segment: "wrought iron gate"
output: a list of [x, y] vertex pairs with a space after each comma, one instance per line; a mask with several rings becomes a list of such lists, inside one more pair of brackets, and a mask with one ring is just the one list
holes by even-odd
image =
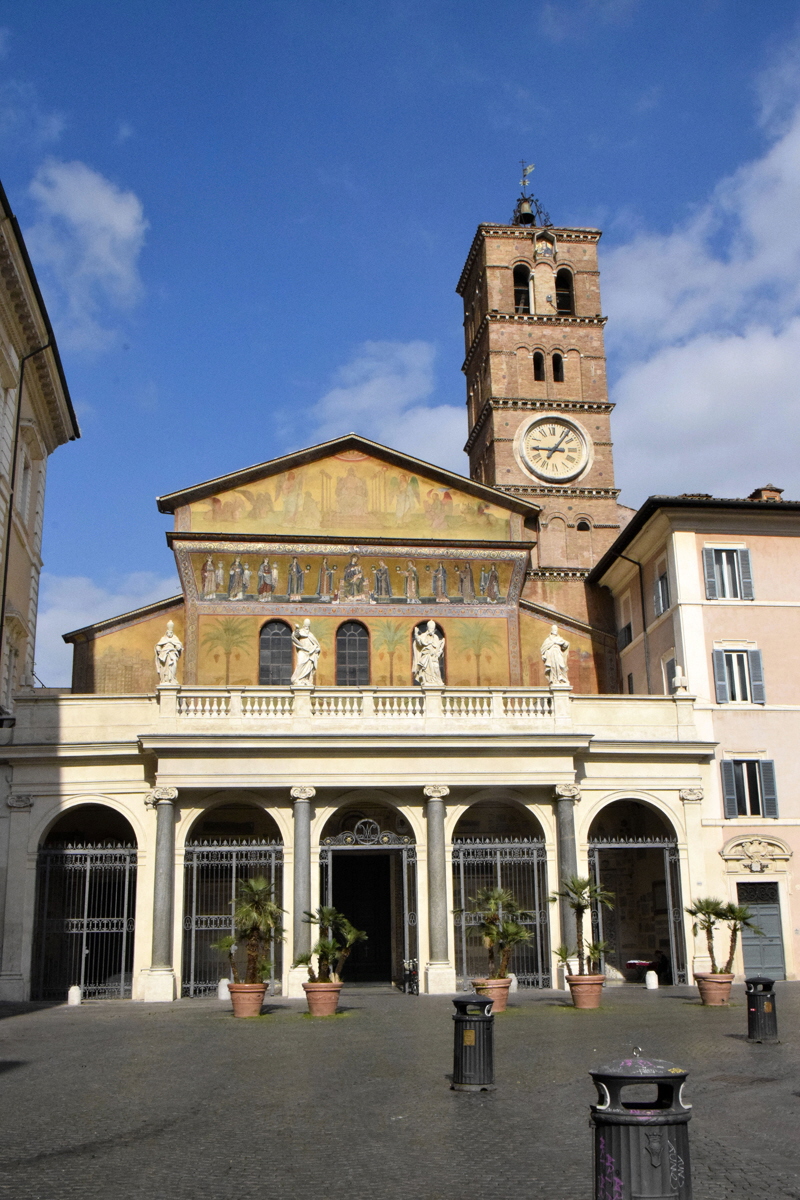
[[522, 987], [552, 987], [550, 952], [546, 849], [544, 841], [514, 839], [464, 840], [454, 842], [452, 850], [455, 908], [456, 971], [461, 986], [469, 991], [471, 978], [485, 974], [487, 967], [487, 953], [477, 927], [482, 919], [482, 913], [470, 911], [470, 902], [482, 888], [496, 887], [510, 890], [521, 909], [520, 922], [532, 931], [531, 941], [516, 947], [509, 966]]
[[137, 850], [133, 847], [108, 844], [43, 848], [39, 851], [37, 863], [36, 928], [33, 964], [32, 998], [38, 1000], [65, 1000], [70, 986], [79, 985], [85, 998], [130, 998], [131, 992], [135, 920]]
[[407, 964], [418, 961], [417, 914], [416, 908], [417, 884], [417, 863], [416, 846], [412, 837], [382, 830], [376, 821], [366, 818], [358, 821], [352, 831], [346, 830], [337, 835], [323, 838], [319, 852], [321, 879], [321, 895], [325, 904], [332, 905], [333, 887], [333, 851], [381, 850], [396, 851], [400, 862], [400, 880], [394, 914], [394, 919], [402, 934], [402, 949], [403, 967], [396, 963], [393, 973], [398, 980], [413, 969]]
[[[210, 947], [223, 936], [234, 934], [233, 911], [238, 881], [263, 876], [272, 883], [276, 902], [282, 903], [283, 873], [283, 845], [272, 841], [203, 842], [186, 845], [184, 863], [184, 894], [182, 994], [189, 997], [215, 993], [220, 978], [229, 972], [225, 956]], [[270, 944], [270, 964], [269, 993], [274, 996], [282, 970], [282, 942], [273, 938]], [[244, 948], [240, 947], [238, 953], [244, 967]]]
[[[642, 837], [624, 838], [594, 839], [589, 845], [588, 858], [591, 877], [595, 883], [600, 884], [599, 852], [620, 849], [633, 850], [662, 849], [664, 858], [664, 873], [666, 888], [666, 902], [670, 947], [670, 955], [673, 984], [686, 984], [688, 979], [684, 929], [684, 919], [680, 878], [680, 860], [678, 846], [675, 840]], [[591, 916], [593, 941], [600, 942], [604, 941], [602, 907], [594, 905]]]

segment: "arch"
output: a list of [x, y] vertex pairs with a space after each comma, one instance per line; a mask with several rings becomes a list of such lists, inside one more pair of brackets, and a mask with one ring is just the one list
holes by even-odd
[[40, 845], [44, 848], [71, 845], [98, 845], [137, 846], [137, 838], [131, 822], [117, 809], [101, 802], [91, 801], [75, 805], [59, 813], [41, 840]]
[[453, 841], [469, 838], [481, 840], [509, 839], [510, 838], [544, 840], [544, 831], [537, 817], [521, 803], [504, 798], [482, 798], [471, 803], [458, 819], [452, 834]]
[[406, 815], [401, 812], [397, 803], [379, 792], [366, 790], [350, 794], [343, 798], [339, 806], [327, 816], [319, 835], [320, 845], [329, 837], [335, 837], [342, 833], [353, 832], [357, 824], [363, 820], [375, 822], [383, 833], [391, 833], [417, 841], [415, 831]]
[[542, 523], [540, 539], [540, 563], [545, 566], [559, 566], [567, 564], [567, 521], [565, 517], [559, 514], [552, 514], [546, 523]]
[[370, 640], [368, 628], [359, 621], [349, 620], [341, 624], [336, 631], [336, 684], [340, 686], [368, 686], [370, 682]]
[[579, 532], [591, 532], [592, 525], [589, 519], [581, 516], [577, 521], [576, 528]]
[[[440, 671], [443, 683], [446, 684], [447, 680], [447, 643], [444, 630], [440, 624], [434, 621], [436, 635], [445, 641], [445, 645], [439, 663]], [[419, 681], [413, 677], [414, 643], [414, 636], [416, 631], [425, 628], [428, 622], [424, 620], [414, 625], [410, 632], [410, 642], [411, 666], [412, 680], [415, 685], [419, 686]]]
[[564, 359], [561, 353], [553, 353], [552, 360], [553, 383], [564, 383]]
[[530, 267], [523, 262], [514, 266], [513, 271], [514, 303], [514, 312], [520, 314], [529, 314], [531, 310], [530, 303]]
[[283, 838], [277, 822], [262, 806], [253, 800], [231, 795], [218, 798], [196, 816], [186, 834], [186, 844], [205, 841], [243, 842], [256, 840], [282, 842]]
[[654, 805], [640, 798], [616, 798], [606, 802], [594, 815], [589, 828], [589, 841], [609, 838], [614, 839], [643, 838], [651, 840], [677, 840], [677, 833], [669, 817]]
[[563, 266], [556, 273], [555, 279], [556, 295], [556, 309], [559, 314], [574, 315], [574, 282], [572, 272]]
[[538, 350], [533, 353], [533, 370], [535, 382], [544, 382], [546, 378], [545, 371], [545, 357], [542, 351]]
[[275, 619], [266, 622], [261, 628], [259, 635], [259, 686], [289, 686], [293, 670], [293, 654], [291, 628], [286, 621]]

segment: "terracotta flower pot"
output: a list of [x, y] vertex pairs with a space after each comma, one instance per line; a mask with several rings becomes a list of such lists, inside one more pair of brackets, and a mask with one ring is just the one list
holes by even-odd
[[734, 974], [710, 973], [694, 973], [694, 978], [699, 989], [702, 1003], [707, 1006], [722, 1006], [729, 1003], [731, 988], [734, 978]]
[[342, 984], [330, 982], [307, 982], [302, 984], [306, 995], [309, 1011], [312, 1016], [333, 1016], [337, 1010]]
[[259, 1015], [262, 1007], [267, 987], [266, 983], [258, 983], [252, 984], [231, 982], [228, 986], [234, 1017], [239, 1018], [254, 1017]]
[[476, 978], [471, 980], [472, 985], [478, 994], [492, 997], [492, 1013], [497, 1013], [505, 1011], [507, 1007], [509, 989], [511, 982], [510, 978], [499, 979], [485, 978]]
[[566, 979], [570, 989], [574, 1007], [580, 1009], [594, 1009], [600, 1006], [602, 991], [605, 981], [605, 975], [567, 975]]

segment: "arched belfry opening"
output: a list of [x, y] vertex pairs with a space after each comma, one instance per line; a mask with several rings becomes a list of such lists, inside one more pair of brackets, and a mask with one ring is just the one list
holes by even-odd
[[[207, 798], [203, 810], [190, 827], [184, 850], [184, 889], [182, 994], [189, 997], [215, 994], [220, 977], [229, 977], [228, 957], [213, 947], [223, 937], [234, 934], [233, 909], [241, 883], [258, 877], [267, 881], [277, 902], [283, 905], [283, 846], [279, 827], [258, 796], [238, 793], [219, 793]], [[282, 967], [282, 942], [275, 938], [271, 944], [267, 972], [270, 994], [278, 991]], [[244, 946], [237, 950], [237, 967], [243, 972], [245, 955]]]
[[662, 983], [687, 983], [687, 972], [679, 855], [676, 833], [670, 821], [653, 806], [637, 799], [619, 799], [605, 806], [592, 821], [589, 836], [589, 864], [592, 877], [614, 896], [614, 909], [598, 908], [592, 913], [592, 940], [606, 943], [604, 962], [607, 974], [622, 982], [639, 983], [649, 966], [657, 970]]
[[416, 847], [413, 831], [407, 819], [389, 802], [379, 797], [367, 796], [345, 802], [327, 821], [320, 839], [320, 894], [322, 904], [331, 904], [368, 935], [366, 941], [358, 943], [348, 960], [345, 984], [391, 983], [407, 987], [413, 973], [409, 965], [418, 958], [417, 927]]
[[488, 955], [480, 930], [482, 915], [492, 901], [492, 893], [504, 892], [510, 895], [519, 914], [514, 917], [529, 930], [530, 939], [515, 949], [509, 966], [522, 987], [548, 987], [552, 985], [550, 955], [547, 867], [544, 833], [538, 820], [524, 804], [501, 798], [487, 798], [472, 804], [461, 816], [454, 829], [452, 850], [455, 923], [456, 969], [461, 987], [469, 991], [472, 978], [485, 975], [488, 968]]
[[72, 807], [58, 819], [45, 836], [37, 855], [36, 910], [32, 975], [32, 999], [64, 1001], [71, 986], [80, 986], [83, 998], [104, 999], [131, 998], [135, 926], [137, 847], [135, 832], [127, 819], [111, 807], [97, 802]]

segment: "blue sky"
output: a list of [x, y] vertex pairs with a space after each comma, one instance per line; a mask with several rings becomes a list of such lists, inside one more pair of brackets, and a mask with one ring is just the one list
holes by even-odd
[[623, 501], [637, 505], [650, 492], [704, 491], [738, 496], [769, 480], [800, 499], [794, 412], [800, 345], [800, 30], [795, 2], [736, 0], [499, 0], [495, 3], [256, 3], [41, 0], [26, 6], [0, 0], [0, 175], [23, 227], [55, 327], [84, 436], [51, 459], [37, 672], [50, 685], [67, 681], [69, 657], [59, 646], [59, 633], [172, 592], [174, 574], [154, 496], [352, 429], [463, 471], [465, 426], [460, 303], [453, 290], [478, 221], [508, 220], [517, 194], [520, 158], [535, 162], [534, 187], [556, 224], [601, 226], [601, 267], [615, 413], [616, 466]]

